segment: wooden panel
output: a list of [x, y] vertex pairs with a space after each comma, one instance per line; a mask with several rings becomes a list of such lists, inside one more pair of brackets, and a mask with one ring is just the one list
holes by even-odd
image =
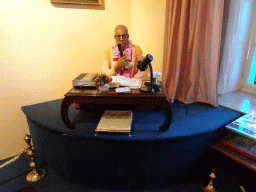
[[221, 153], [227, 157], [234, 160], [235, 161], [247, 167], [256, 172], [256, 160], [253, 159], [245, 155], [234, 150], [229, 147], [224, 145], [221, 141], [219, 141], [212, 145], [211, 144], [211, 148]]

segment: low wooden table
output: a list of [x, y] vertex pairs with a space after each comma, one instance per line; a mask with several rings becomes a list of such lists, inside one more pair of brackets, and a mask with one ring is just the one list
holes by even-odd
[[172, 112], [171, 105], [166, 95], [161, 83], [160, 82], [161, 87], [158, 92], [150, 93], [141, 93], [139, 89], [134, 89], [130, 91], [132, 92], [126, 93], [118, 93], [113, 89], [111, 89], [107, 92], [102, 92], [95, 89], [79, 89], [73, 88], [67, 93], [66, 93], [61, 106], [61, 116], [64, 123], [69, 129], [74, 129], [75, 125], [71, 123], [68, 117], [68, 109], [71, 104], [76, 103], [83, 103], [87, 104], [91, 103], [100, 104], [123, 104], [132, 105], [141, 104], [151, 106], [160, 106], [165, 110], [166, 116], [164, 124], [160, 126], [159, 131], [167, 131], [172, 121]]

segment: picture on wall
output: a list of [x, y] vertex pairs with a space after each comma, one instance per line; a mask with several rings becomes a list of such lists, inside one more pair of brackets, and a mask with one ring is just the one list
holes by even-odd
[[63, 3], [76, 4], [95, 5], [101, 5], [101, 0], [51, 0], [52, 3]]

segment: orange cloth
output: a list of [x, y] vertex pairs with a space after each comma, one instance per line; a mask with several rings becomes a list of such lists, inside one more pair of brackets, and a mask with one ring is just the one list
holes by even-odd
[[[109, 75], [107, 76], [112, 76], [114, 73], [114, 71], [108, 70], [106, 69], [113, 69], [113, 64], [112, 52], [111, 47], [108, 47], [104, 52], [104, 53], [106, 57], [106, 63], [103, 64], [102, 71], [103, 73]], [[136, 58], [131, 59], [133, 60], [132, 64], [133, 66], [132, 77], [133, 77], [140, 72], [142, 74], [141, 76], [143, 77], [143, 72], [142, 72], [138, 70], [137, 65], [138, 61], [141, 60], [142, 60], [142, 52], [140, 47], [136, 45], [133, 45], [134, 51], [135, 49], [135, 54], [132, 55]]]

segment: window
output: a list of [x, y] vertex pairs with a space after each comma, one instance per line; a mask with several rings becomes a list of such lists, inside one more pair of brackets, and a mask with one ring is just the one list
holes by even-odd
[[252, 84], [256, 84], [256, 50], [254, 46], [255, 51], [254, 52], [253, 60], [252, 61], [252, 65], [250, 71], [249, 78], [248, 79], [248, 83]]
[[256, 5], [254, 5], [253, 11], [252, 13], [250, 25], [248, 30], [249, 30], [248, 36], [249, 34], [247, 46], [248, 47], [246, 51], [245, 66], [242, 74], [243, 78], [242, 85], [242, 91], [253, 93], [255, 94], [256, 92], [256, 28], [256, 16], [255, 12], [256, 8]]

